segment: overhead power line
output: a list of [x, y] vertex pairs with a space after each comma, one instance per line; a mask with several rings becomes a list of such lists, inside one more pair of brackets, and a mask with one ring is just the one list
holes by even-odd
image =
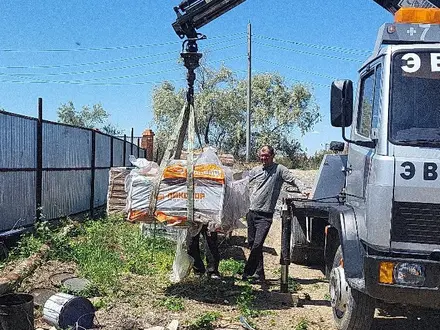
[[[176, 55], [176, 60], [178, 52], [174, 51], [169, 51], [169, 52], [150, 54], [148, 55], [131, 57], [108, 60], [90, 62], [82, 63], [62, 64], [58, 65], [41, 65], [23, 66], [19, 65], [5, 66], [0, 66], [0, 69], [53, 69], [73, 67], [92, 66], [110, 64], [121, 62], [125, 62], [144, 59], [161, 56], [170, 55]], [[207, 52], [213, 52], [241, 45], [237, 43], [219, 48], [207, 49]], [[224, 42], [217, 42], [206, 45], [209, 46], [214, 46], [224, 44]], [[162, 62], [157, 60], [156, 62], [150, 62], [153, 64]], [[231, 41], [238, 40], [238, 38], [228, 40]]]
[[256, 44], [271, 48], [281, 49], [282, 50], [294, 52], [301, 54], [327, 58], [336, 60], [347, 61], [351, 62], [362, 63], [363, 61], [361, 60], [336, 56], [324, 54], [315, 53], [289, 48], [287, 48], [275, 45], [263, 43], [261, 42], [254, 42], [254, 44]]
[[[73, 75], [77, 75], [94, 73], [98, 73], [116, 71], [120, 70], [137, 68], [142, 67], [168, 62], [175, 60], [176, 59], [167, 59], [153, 62], [136, 64], [127, 66], [107, 68], [103, 69], [97, 69], [72, 72], [47, 73], [7, 73], [7, 75], [14, 76], [50, 76]], [[0, 75], [4, 75], [1, 72]]]
[[[319, 83], [310, 81], [306, 81], [297, 79], [289, 78], [285, 78], [291, 81], [307, 85], [320, 86], [320, 87], [329, 88], [329, 85], [327, 84]], [[254, 73], [259, 74], [267, 74], [267, 72], [258, 70], [255, 70]]]
[[303, 73], [312, 75], [327, 79], [334, 80], [338, 79], [332, 76], [321, 73], [305, 70], [301, 69], [291, 66], [282, 64], [269, 60], [257, 57], [254, 57], [255, 59], [268, 63], [283, 67], [296, 71]]
[[[0, 83], [28, 84], [60, 84], [83, 85], [107, 86], [122, 86], [139, 85], [156, 84], [160, 84], [165, 81], [150, 81], [132, 82], [104, 82], [82, 81], [58, 80], [30, 80], [26, 81], [20, 80], [10, 80], [4, 79], [0, 81]], [[167, 79], [166, 81], [175, 82], [182, 82], [187, 80], [183, 78], [181, 79]]]
[[[171, 69], [163, 70], [152, 72], [135, 74], [129, 75], [125, 75], [109, 77], [94, 78], [90, 79], [78, 80], [62, 80], [65, 81], [69, 81], [73, 83], [86, 83], [96, 81], [104, 81], [111, 80], [124, 79], [128, 79], [142, 77], [146, 76], [155, 75], [172, 72], [176, 72], [180, 70], [182, 68], [174, 68], [176, 69]], [[21, 78], [30, 81], [31, 79], [35, 79], [34, 77], [22, 76], [19, 77]]]
[[[23, 77], [48, 76], [76, 75], [96, 73], [99, 73], [115, 71], [144, 67], [156, 64], [171, 62], [177, 59], [166, 59], [152, 62], [136, 64], [127, 66], [107, 68], [103, 69], [97, 69], [87, 70], [72, 72], [45, 73], [0, 73], [0, 76], [4, 76], [6, 75], [10, 76]], [[234, 45], [229, 45], [221, 48], [213, 49], [213, 51], [217, 51], [237, 46], [239, 44], [232, 44]], [[243, 55], [237, 56], [230, 58], [219, 60], [217, 61], [223, 61], [245, 56]], [[177, 66], [177, 61], [173, 64]], [[159, 71], [160, 74], [164, 71]], [[215, 60], [211, 62], [216, 62]]]
[[[76, 52], [99, 51], [126, 50], [129, 49], [141, 49], [162, 46], [181, 44], [183, 41], [173, 41], [171, 42], [159, 43], [155, 43], [139, 45], [114, 46], [108, 47], [95, 47], [85, 48], [63, 49], [38, 49], [34, 50], [28, 49], [29, 50], [11, 49], [0, 49], [0, 52], [13, 53], [33, 53], [38, 52], [36, 53], [43, 52], [41, 53], [52, 52], [56, 53], [65, 52]], [[217, 36], [210, 37], [209, 40], [221, 39], [230, 40], [231, 37], [239, 36], [240, 35], [245, 36], [245, 33], [236, 33], [236, 34]]]
[[315, 44], [301, 42], [270, 37], [262, 35], [254, 35], [255, 38], [274, 41], [286, 43], [312, 48], [329, 51], [342, 52], [340, 53], [359, 55], [367, 55], [371, 54], [371, 50], [364, 50], [348, 48], [336, 46], [331, 46]]
[[117, 63], [120, 62], [124, 62], [149, 58], [160, 56], [169, 55], [173, 54], [176, 55], [176, 51], [168, 51], [170, 52], [159, 53], [142, 56], [129, 57], [110, 60], [96, 61], [92, 62], [80, 63], [65, 64], [55, 65], [43, 65], [21, 66], [0, 66], [0, 69], [47, 69], [62, 68], [73, 67], [88, 66]]

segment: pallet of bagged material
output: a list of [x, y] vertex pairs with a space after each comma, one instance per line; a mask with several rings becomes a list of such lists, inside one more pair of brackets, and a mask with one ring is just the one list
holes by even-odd
[[106, 210], [108, 215], [120, 213], [125, 214], [127, 194], [125, 190], [125, 181], [126, 177], [130, 174], [132, 168], [124, 167], [112, 167], [109, 172], [109, 181], [107, 197], [107, 208]]

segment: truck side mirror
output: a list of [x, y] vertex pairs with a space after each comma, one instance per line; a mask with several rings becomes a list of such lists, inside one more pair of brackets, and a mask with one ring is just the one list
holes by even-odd
[[337, 127], [348, 127], [352, 124], [353, 102], [353, 84], [351, 80], [337, 80], [332, 83], [331, 88], [331, 103], [330, 107], [331, 113], [331, 122], [332, 126]]

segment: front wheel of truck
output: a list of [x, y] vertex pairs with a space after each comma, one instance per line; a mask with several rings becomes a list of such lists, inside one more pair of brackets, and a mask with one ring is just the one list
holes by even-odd
[[374, 318], [375, 300], [367, 295], [357, 290], [351, 289], [345, 278], [345, 276], [342, 249], [340, 245], [336, 252], [330, 276], [329, 286], [331, 299], [331, 304], [336, 325], [338, 330], [370, 330]]

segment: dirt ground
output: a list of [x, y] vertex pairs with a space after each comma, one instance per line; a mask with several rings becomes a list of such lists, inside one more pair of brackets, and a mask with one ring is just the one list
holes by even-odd
[[[234, 301], [240, 293], [239, 277], [225, 277], [220, 281], [205, 279], [191, 278], [181, 283], [154, 289], [143, 277], [130, 275], [125, 278], [126, 289], [123, 289], [117, 303], [113, 303], [97, 311], [96, 316], [101, 329], [114, 330], [123, 330], [148, 329], [153, 326], [164, 326], [177, 319], [182, 326], [202, 313], [209, 311], [215, 311], [221, 313], [221, 318], [216, 324], [218, 330], [244, 329], [237, 320], [241, 314]], [[268, 279], [268, 286], [252, 285], [255, 298], [255, 308], [265, 312], [253, 320], [255, 328], [259, 330], [270, 330], [274, 329], [289, 330], [323, 329], [328, 330], [335, 329], [329, 299], [327, 281], [320, 270], [298, 265], [290, 265], [289, 272], [297, 284], [297, 294], [300, 304], [296, 307], [284, 296], [279, 295], [280, 263], [279, 265], [280, 251], [281, 223], [278, 214], [275, 218], [266, 242], [264, 252], [266, 275]], [[41, 267], [22, 284], [21, 290], [28, 292], [35, 288], [50, 288], [57, 290], [53, 278], [53, 274], [65, 272], [76, 273], [75, 265], [51, 261]], [[377, 310], [377, 316], [372, 329], [379, 330], [416, 329], [440, 329], [436, 321], [427, 323], [422, 319], [415, 318], [411, 321], [403, 317], [390, 317], [380, 316]], [[222, 259], [232, 258], [245, 260], [248, 253], [245, 242], [246, 238], [246, 229], [235, 230], [230, 240], [223, 240], [220, 245]], [[170, 296], [184, 298], [185, 311], [172, 312], [165, 308], [158, 307], [156, 303], [161, 298]], [[316, 171], [295, 171], [296, 175], [311, 189]], [[41, 311], [36, 318], [36, 328], [47, 329], [51, 328], [41, 321]], [[300, 326], [307, 323], [306, 327]]]
[[[127, 290], [133, 297], [125, 296], [121, 292], [121, 299], [116, 303], [99, 310], [96, 314], [100, 329], [117, 330], [136, 330], [147, 329], [153, 326], [165, 326], [175, 319], [182, 324], [207, 311], [218, 311], [222, 316], [215, 330], [244, 329], [237, 320], [241, 314], [232, 300], [241, 290], [237, 285], [238, 278], [224, 278], [221, 283], [213, 283], [208, 280], [191, 278], [183, 283], [164, 288], [163, 296], [179, 296], [185, 298], [185, 312], [172, 312], [156, 307], [153, 302], [160, 297], [150, 289], [148, 283], [142, 283], [143, 277], [132, 276], [126, 278]], [[299, 285], [297, 293], [301, 305], [296, 307], [278, 295], [280, 272], [279, 260], [281, 223], [275, 218], [266, 242], [264, 255], [268, 286], [252, 285], [256, 297], [255, 308], [264, 311], [265, 314], [254, 319], [255, 329], [262, 330], [281, 329], [279, 330], [300, 329], [335, 330], [330, 304], [328, 300], [328, 284], [320, 270], [298, 265], [290, 265], [289, 273]], [[55, 288], [52, 275], [67, 272], [75, 273], [75, 265], [51, 261], [41, 267], [23, 283], [22, 289], [28, 292], [34, 288]], [[427, 329], [440, 329], [436, 320], [432, 320], [428, 323], [421, 319], [408, 320], [404, 317], [386, 317], [377, 315], [372, 330]], [[223, 242], [221, 248], [223, 258], [244, 258], [249, 253], [245, 246], [245, 230], [240, 230], [235, 232], [229, 243]], [[41, 320], [41, 314], [37, 315], [36, 328], [49, 329], [50, 327]], [[307, 328], [298, 327], [305, 319], [308, 323]]]

